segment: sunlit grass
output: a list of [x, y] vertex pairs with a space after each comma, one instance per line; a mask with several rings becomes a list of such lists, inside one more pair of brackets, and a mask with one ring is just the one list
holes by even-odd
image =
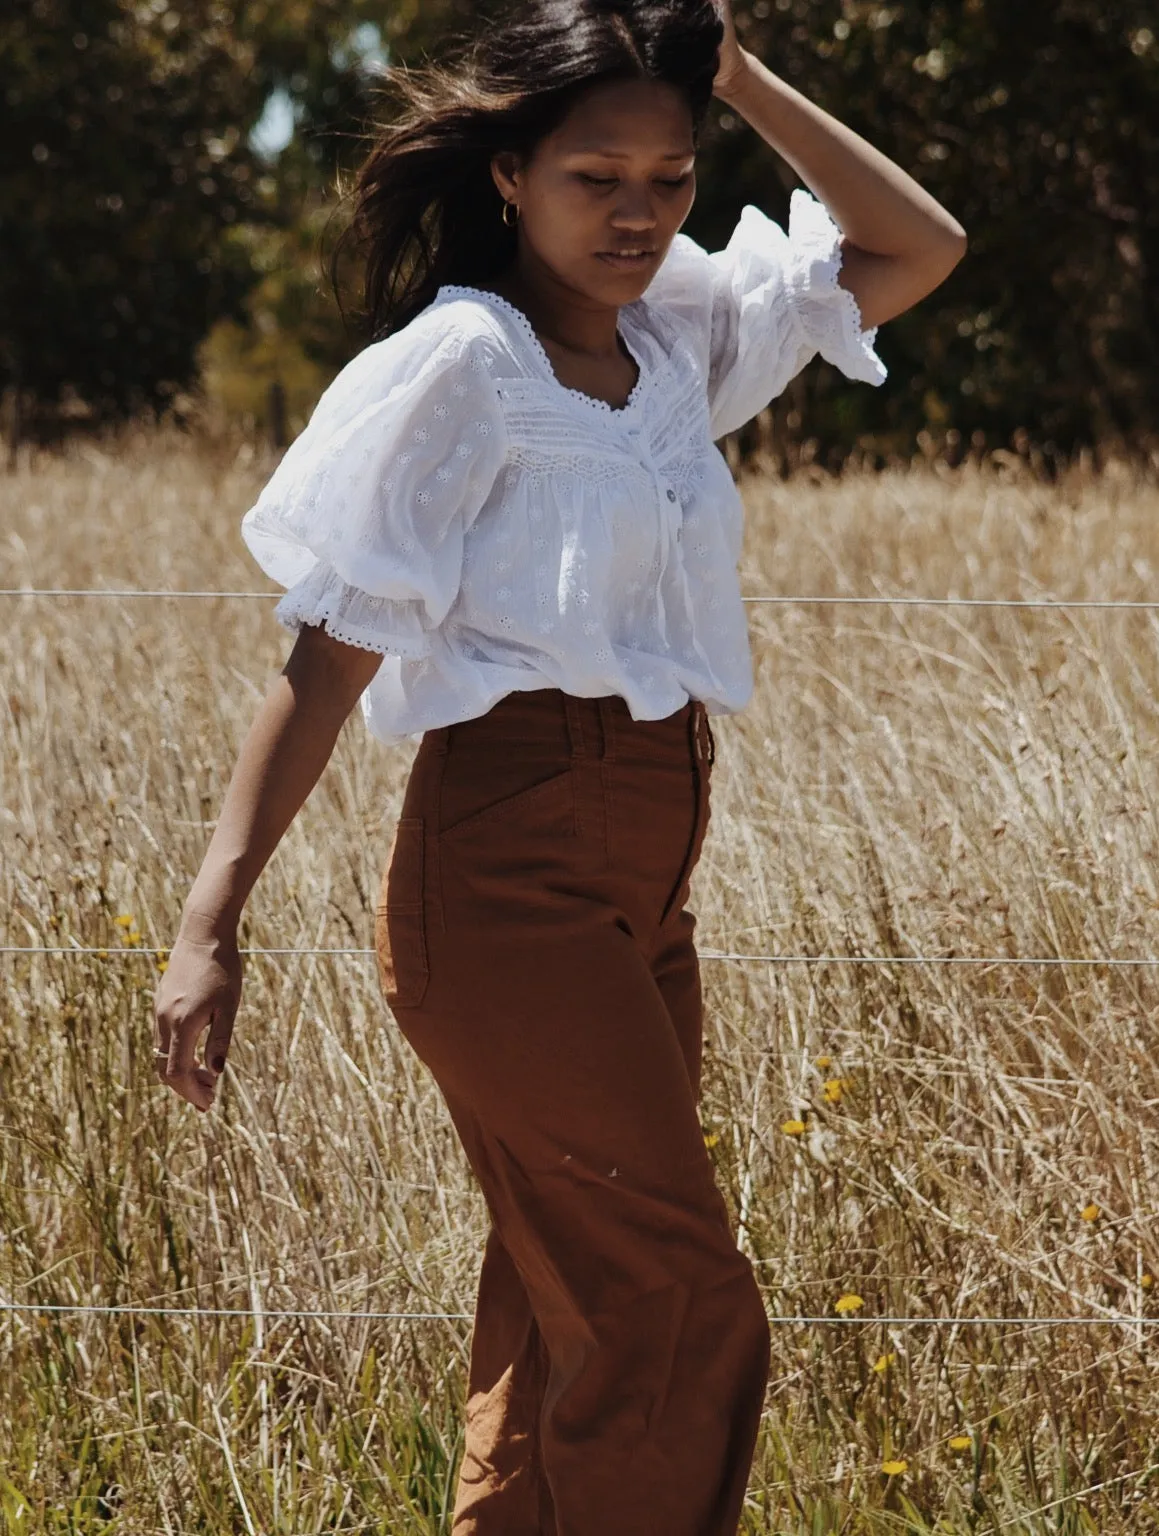
[[[750, 608], [758, 686], [744, 716], [718, 720], [712, 827], [693, 891], [702, 948], [786, 956], [875, 956], [875, 965], [704, 962], [707, 1014], [704, 1137], [773, 1313], [831, 1321], [774, 1325], [773, 1373], [744, 1530], [788, 1536], [1139, 1534], [1159, 1526], [1159, 1401], [1153, 1327], [887, 1326], [874, 1317], [1156, 1316], [1159, 1085], [1156, 972], [1139, 966], [1017, 967], [1014, 957], [1130, 959], [1159, 954], [1159, 614], [1135, 611], [801, 607]], [[151, 1001], [244, 732], [290, 647], [267, 602], [3, 599], [0, 861], [4, 944], [97, 947], [96, 957], [6, 956], [0, 965], [0, 1296], [23, 1302], [254, 1308], [249, 1319], [22, 1316], [0, 1318], [0, 1529], [6, 1532], [431, 1533], [449, 1531], [470, 1323], [274, 1319], [271, 1310], [470, 1312], [487, 1217], [436, 1091], [385, 1010], [371, 960], [310, 956], [249, 959], [231, 1072], [217, 1113], [203, 1120], [151, 1078]], [[1042, 485], [996, 465], [750, 482], [745, 593], [1159, 599], [1159, 491], [1126, 471]], [[27, 462], [1, 482], [4, 585], [264, 589], [237, 530], [270, 465], [250, 450], [136, 433]], [[370, 946], [374, 897], [413, 751], [379, 746], [354, 715], [320, 784], [260, 879], [242, 925], [244, 946]], [[986, 960], [971, 966], [902, 963], [913, 956]]]

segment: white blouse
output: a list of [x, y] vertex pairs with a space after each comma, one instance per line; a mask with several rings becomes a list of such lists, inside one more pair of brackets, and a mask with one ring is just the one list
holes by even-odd
[[753, 676], [745, 609], [738, 586], [744, 511], [731, 472], [713, 442], [756, 416], [818, 352], [850, 378], [879, 386], [887, 376], [853, 295], [838, 284], [841, 232], [821, 203], [800, 189], [792, 195], [788, 233], [753, 206], [746, 207], [726, 250], [712, 255], [679, 234], [644, 297], [620, 311], [620, 335], [639, 366], [639, 380], [622, 410], [562, 385], [524, 313], [489, 291], [449, 285], [403, 330], [362, 350], [335, 378], [242, 522], [242, 536], [263, 571], [288, 590], [274, 612], [286, 629], [321, 623], [332, 636], [385, 657], [360, 701], [370, 732], [388, 744], [485, 713], [508, 692], [556, 687], [580, 697], [621, 695], [635, 719], [663, 719], [695, 697], [714, 715], [737, 713], [752, 696]]

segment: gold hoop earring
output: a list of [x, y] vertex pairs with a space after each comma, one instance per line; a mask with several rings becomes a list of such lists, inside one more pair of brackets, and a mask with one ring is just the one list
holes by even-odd
[[[502, 216], [504, 224], [511, 229], [516, 228], [519, 222], [520, 215], [520, 211], [517, 205], [511, 202], [505, 201]], [[508, 216], [513, 212], [514, 218]]]

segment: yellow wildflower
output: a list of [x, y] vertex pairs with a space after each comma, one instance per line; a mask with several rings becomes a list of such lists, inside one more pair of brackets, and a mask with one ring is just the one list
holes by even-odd
[[103, 949], [98, 949], [96, 952], [96, 958], [107, 959], [108, 957], [108, 951]]
[[840, 1102], [843, 1092], [843, 1079], [828, 1079], [823, 1086], [823, 1094], [826, 1101], [832, 1104]]
[[821, 1070], [826, 1070], [832, 1065], [832, 1058], [828, 1055], [822, 1055], [815, 1059], [815, 1066]]
[[707, 1148], [711, 1148], [717, 1145], [720, 1140], [720, 1134], [714, 1131], [713, 1133], [704, 1135], [704, 1144]]
[[1101, 1213], [1100, 1207], [1096, 1204], [1092, 1202], [1085, 1206], [1081, 1213], [1081, 1219], [1087, 1222], [1093, 1222], [1097, 1220]]
[[132, 929], [135, 925], [135, 919], [133, 915], [129, 914], [121, 914], [116, 917], [115, 922], [117, 926], [126, 929]]
[[882, 1463], [881, 1470], [886, 1474], [891, 1476], [903, 1474], [907, 1469], [908, 1463], [903, 1460], [889, 1460]]
[[883, 1374], [894, 1361], [895, 1357], [894, 1351], [881, 1355], [873, 1365], [872, 1369], [879, 1374]]
[[805, 1132], [806, 1128], [804, 1121], [792, 1119], [782, 1123], [780, 1128], [783, 1133], [789, 1136], [800, 1136]]
[[973, 1443], [971, 1437], [964, 1435], [958, 1435], [950, 1439], [948, 1443], [951, 1449], [958, 1451], [967, 1451], [971, 1449]]
[[1142, 1289], [1147, 1290], [1151, 1289], [1154, 1284], [1154, 1278], [1150, 1273], [1146, 1273], [1141, 1277], [1140, 1284]]
[[835, 1304], [835, 1310], [840, 1315], [844, 1315], [858, 1311], [864, 1306], [864, 1300], [859, 1295], [847, 1293], [842, 1295]]
[[168, 969], [168, 962], [163, 960], [158, 963], [158, 970], [163, 973]]
[[167, 958], [169, 951], [165, 948], [160, 948], [155, 951], [155, 956], [158, 961], [162, 961]]

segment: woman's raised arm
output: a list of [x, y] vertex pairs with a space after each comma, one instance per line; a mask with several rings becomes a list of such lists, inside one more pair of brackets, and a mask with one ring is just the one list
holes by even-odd
[[839, 283], [856, 297], [865, 329], [876, 327], [909, 309], [945, 280], [965, 254], [968, 236], [957, 220], [912, 177], [857, 134], [802, 95], [739, 45], [728, 0], [718, 0], [727, 30], [714, 92], [783, 156], [830, 213], [845, 235]]

